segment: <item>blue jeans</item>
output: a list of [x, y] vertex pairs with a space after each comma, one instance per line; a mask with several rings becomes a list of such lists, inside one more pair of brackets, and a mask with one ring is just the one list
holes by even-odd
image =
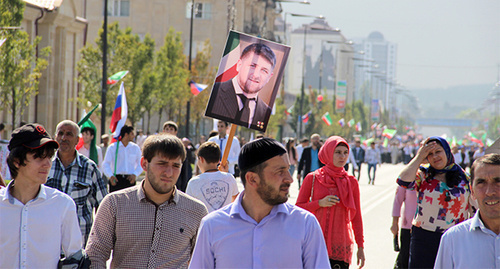
[[[374, 164], [368, 163], [368, 171], [369, 183], [373, 181], [374, 183], [375, 177], [377, 164], [376, 163]], [[373, 167], [373, 178], [371, 175], [371, 171]]]

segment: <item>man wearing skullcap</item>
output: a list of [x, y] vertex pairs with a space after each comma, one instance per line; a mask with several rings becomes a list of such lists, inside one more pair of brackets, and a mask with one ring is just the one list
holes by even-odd
[[319, 268], [329, 268], [330, 266], [323, 236], [318, 222], [312, 214], [287, 202], [290, 185], [294, 180], [289, 172], [289, 160], [284, 147], [274, 139], [262, 138], [245, 144], [241, 150], [238, 160], [238, 164], [241, 170], [241, 178], [245, 189], [241, 192], [233, 203], [206, 216], [202, 220], [198, 234], [197, 241], [190, 264], [190, 268]]

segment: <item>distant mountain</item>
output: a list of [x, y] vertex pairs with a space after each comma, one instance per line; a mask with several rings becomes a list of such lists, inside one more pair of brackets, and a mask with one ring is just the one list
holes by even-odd
[[469, 85], [455, 86], [447, 88], [414, 89], [412, 92], [418, 99], [418, 104], [421, 109], [420, 118], [454, 118], [463, 110], [480, 108], [492, 90], [493, 84], [478, 84], [476, 85]]

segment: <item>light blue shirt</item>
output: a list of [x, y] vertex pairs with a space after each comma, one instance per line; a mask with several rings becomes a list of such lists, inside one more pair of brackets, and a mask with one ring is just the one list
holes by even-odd
[[315, 149], [311, 148], [311, 166], [310, 170], [311, 172], [315, 171], [320, 168], [319, 164], [319, 160], [318, 155], [319, 149], [313, 150]]
[[321, 229], [317, 220], [310, 212], [290, 204], [286, 203], [274, 206], [270, 213], [258, 223], [246, 213], [241, 204], [241, 200], [244, 194], [244, 190], [233, 203], [204, 217], [201, 223], [194, 251], [189, 268], [330, 268], [328, 256], [325, 243]]
[[485, 227], [479, 216], [479, 210], [473, 218], [452, 227], [442, 236], [434, 268], [441, 268], [445, 269], [456, 268], [475, 268], [479, 269], [486, 268], [500, 268], [500, 235], [495, 234], [494, 232]]

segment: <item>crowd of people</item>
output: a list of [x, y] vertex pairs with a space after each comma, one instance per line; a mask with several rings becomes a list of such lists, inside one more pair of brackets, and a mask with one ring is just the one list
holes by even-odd
[[[393, 268], [498, 268], [500, 228], [500, 154], [485, 154], [484, 148], [451, 147], [442, 137], [430, 137], [422, 141], [403, 143], [393, 141], [386, 147], [374, 140], [364, 145], [358, 138], [350, 142], [337, 135], [322, 139], [319, 133], [300, 140], [289, 138], [282, 142], [261, 135], [248, 142], [235, 137], [229, 142], [228, 122], [219, 121], [216, 130], [195, 145], [187, 138], [177, 138], [178, 125], [174, 122], [166, 121], [160, 134], [148, 135], [126, 124], [121, 130], [119, 140], [112, 143], [109, 136], [102, 136], [103, 143], [95, 146], [95, 129], [80, 126], [73, 121], [64, 120], [57, 125], [54, 138], [40, 124], [27, 124], [15, 129], [9, 141], [7, 162], [12, 179], [7, 186], [0, 176], [0, 268], [52, 268], [69, 264], [79, 268], [106, 268], [109, 258], [111, 268], [349, 268], [355, 264], [359, 269], [365, 265], [364, 232], [359, 184], [361, 168], [366, 163], [368, 184], [374, 185], [377, 167], [384, 163], [404, 163], [405, 167], [395, 181], [396, 194], [394, 198], [391, 228], [399, 254]], [[298, 182], [299, 193], [295, 206], [287, 202], [294, 173]], [[220, 162], [228, 146], [227, 162]], [[243, 184], [243, 190], [238, 190], [237, 177]]]

